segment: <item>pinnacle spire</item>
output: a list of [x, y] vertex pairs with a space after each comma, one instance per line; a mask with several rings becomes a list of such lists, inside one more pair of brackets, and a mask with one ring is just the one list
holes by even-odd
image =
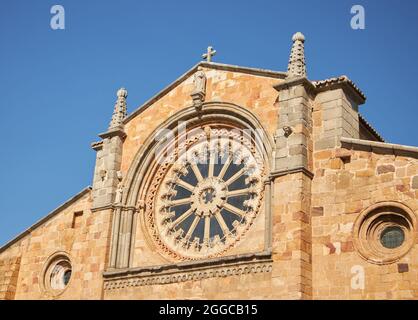
[[291, 51], [290, 56], [288, 67], [288, 77], [307, 77], [306, 66], [305, 61], [304, 48], [305, 36], [300, 32], [298, 32], [293, 35], [292, 39], [293, 43]]
[[112, 114], [112, 119], [109, 125], [109, 130], [116, 128], [122, 125], [124, 120], [127, 115], [127, 108], [126, 99], [128, 95], [128, 91], [124, 88], [120, 88], [117, 92], [117, 100], [115, 104], [113, 115]]

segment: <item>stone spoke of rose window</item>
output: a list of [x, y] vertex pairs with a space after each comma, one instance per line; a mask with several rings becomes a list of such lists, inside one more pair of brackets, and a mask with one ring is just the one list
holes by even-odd
[[193, 186], [187, 182], [183, 180], [180, 177], [176, 182], [177, 185], [183, 187], [185, 189], [191, 191], [189, 192], [193, 192], [194, 188], [194, 186]]
[[243, 168], [238, 171], [230, 178], [225, 182], [226, 185], [230, 185], [231, 184], [235, 181], [244, 173], [245, 169], [246, 168]]
[[186, 197], [186, 198], [175, 200], [173, 200], [168, 203], [170, 207], [171, 206], [177, 206], [186, 204], [190, 203], [191, 200], [190, 197]]
[[250, 192], [250, 189], [248, 188], [244, 188], [246, 189], [241, 189], [232, 191], [228, 191], [226, 195], [228, 197], [232, 197], [246, 195]]
[[199, 182], [203, 180], [204, 179], [196, 163], [195, 162], [191, 162], [191, 164], [190, 164], [193, 171], [198, 181]]
[[215, 217], [219, 224], [221, 228], [224, 235], [225, 236], [227, 236], [228, 235], [230, 231], [227, 225], [220, 212], [217, 212], [215, 215]]
[[195, 216], [195, 217], [185, 237], [186, 240], [189, 240], [191, 237], [193, 233], [196, 228], [196, 227], [200, 220], [200, 217], [199, 216]]
[[230, 155], [228, 155], [228, 157], [223, 166], [218, 176], [219, 179], [222, 179], [226, 172], [233, 159], [234, 158]]
[[191, 208], [189, 209], [178, 217], [172, 224], [172, 227], [175, 227], [181, 223], [185, 220], [192, 214], [194, 213], [194, 210]]
[[206, 216], [204, 222], [204, 242], [207, 243], [209, 242], [210, 234], [210, 228], [211, 220], [210, 216]]
[[208, 172], [208, 178], [209, 178], [213, 177], [214, 173], [214, 169], [215, 163], [216, 153], [214, 152], [213, 151], [210, 155], [209, 162], [208, 167], [209, 165]]
[[224, 206], [225, 209], [232, 213], [241, 217], [242, 218], [244, 217], [246, 213], [242, 210], [231, 205], [232, 204], [225, 203]]

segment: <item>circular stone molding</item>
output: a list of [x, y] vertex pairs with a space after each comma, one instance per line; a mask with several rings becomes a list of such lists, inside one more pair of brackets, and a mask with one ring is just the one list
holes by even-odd
[[[159, 179], [154, 183], [154, 187], [148, 193], [146, 219], [150, 234], [162, 253], [181, 260], [193, 260], [218, 256], [233, 246], [249, 229], [258, 213], [263, 193], [264, 164], [262, 158], [252, 140], [241, 133], [235, 128], [218, 126], [210, 127], [206, 126], [204, 131], [200, 130], [185, 140], [184, 148], [176, 150], [172, 158], [160, 165], [156, 175]], [[207, 140], [206, 137], [209, 133], [216, 138]]]
[[394, 202], [382, 202], [374, 205], [368, 208], [357, 218], [354, 228], [354, 243], [360, 255], [369, 262], [377, 264], [389, 264], [397, 261], [410, 251], [415, 242], [416, 228], [416, 218], [414, 212], [406, 206], [402, 204]]
[[44, 292], [50, 295], [54, 296], [58, 296], [62, 294], [67, 288], [70, 284], [72, 277], [72, 264], [68, 254], [65, 252], [60, 251], [53, 254], [49, 257], [45, 263], [42, 273], [42, 277], [41, 286]]

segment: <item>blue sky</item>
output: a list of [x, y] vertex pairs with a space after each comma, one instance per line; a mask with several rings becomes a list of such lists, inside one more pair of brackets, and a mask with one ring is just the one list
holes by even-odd
[[[117, 89], [122, 86], [129, 90], [128, 109], [132, 111], [200, 60], [200, 56], [208, 45], [213, 45], [218, 52], [214, 60], [223, 63], [286, 71], [292, 33], [302, 31], [306, 37], [306, 53], [309, 79], [315, 80], [346, 74], [366, 93], [368, 100], [360, 110], [389, 142], [418, 146], [417, 120], [418, 64], [418, 0], [393, 1], [325, 0], [287, 1], [273, 0], [147, 1], [121, 0], [117, 1], [69, 0], [42, 1], [0, 0], [0, 104], [1, 118], [0, 133], [2, 138], [0, 174], [0, 245], [12, 238], [92, 182], [95, 154], [89, 145], [106, 129], [110, 119]], [[65, 7], [66, 29], [53, 31], [50, 27], [50, 9], [55, 3]], [[352, 30], [350, 8], [357, 3], [363, 5], [366, 12], [366, 30]]]

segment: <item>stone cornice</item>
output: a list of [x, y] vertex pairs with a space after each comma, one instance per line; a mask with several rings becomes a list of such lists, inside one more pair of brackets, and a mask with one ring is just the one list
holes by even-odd
[[110, 205], [100, 206], [92, 207], [91, 210], [92, 213], [100, 211], [109, 210], [107, 209], [112, 209], [114, 208], [113, 204], [108, 204]]
[[291, 77], [282, 82], [275, 85], [274, 84], [274, 89], [278, 90], [276, 91], [281, 91], [281, 90], [300, 85], [303, 85], [306, 89], [308, 93], [312, 95], [315, 94], [315, 86], [305, 77]]
[[111, 209], [131, 210], [132, 210], [135, 212], [139, 211], [139, 209], [133, 206], [129, 206], [118, 204], [111, 204], [107, 205], [98, 207], [93, 207], [91, 208], [91, 212], [96, 212]]
[[285, 72], [280, 72], [266, 69], [246, 67], [234, 65], [225, 64], [210, 62], [211, 63], [205, 62], [199, 62], [199, 66], [211, 69], [228, 71], [248, 74], [252, 75], [272, 78], [281, 79], [285, 79], [288, 74]]
[[0, 248], [0, 253], [4, 251], [12, 245], [23, 238], [37, 228], [58, 214], [72, 204], [78, 200], [91, 191], [91, 187], [89, 185], [76, 195], [68, 200], [57, 208], [41, 219], [23, 232], [7, 243], [1, 247]]
[[271, 271], [272, 257], [271, 251], [263, 251], [265, 252], [222, 257], [197, 261], [188, 261], [165, 265], [135, 268], [109, 270], [103, 273], [105, 284], [105, 290], [109, 290], [155, 284], [162, 284], [217, 277], [223, 277], [249, 273], [262, 273]]
[[121, 127], [117, 127], [113, 128], [106, 132], [99, 134], [99, 137], [103, 139], [107, 138], [111, 138], [115, 136], [118, 136], [122, 138], [120, 139], [124, 139], [126, 137], [126, 133], [124, 131], [123, 126], [119, 126]]
[[342, 137], [341, 142], [342, 147], [348, 149], [352, 149], [371, 152], [387, 154], [391, 154], [401, 156], [409, 156], [414, 158], [418, 158], [418, 147], [408, 146], [403, 145], [380, 142], [365, 140]]
[[293, 86], [301, 85], [305, 86], [306, 90], [313, 96], [321, 92], [324, 92], [330, 90], [341, 89], [345, 91], [350, 97], [354, 101], [359, 105], [364, 104], [366, 100], [366, 97], [362, 91], [356, 86], [354, 82], [350, 80], [347, 76], [342, 76], [319, 81], [311, 81], [304, 77], [295, 77], [287, 78], [286, 80], [275, 85], [274, 88], [278, 91], [289, 88]]
[[102, 149], [103, 147], [103, 141], [99, 141], [91, 143], [91, 148], [96, 151], [98, 151]]
[[304, 167], [297, 167], [299, 168], [295, 168], [278, 171], [274, 171], [270, 173], [270, 175], [271, 179], [272, 179], [290, 174], [301, 173], [305, 174], [307, 176], [311, 179], [313, 179], [314, 175], [313, 173]]
[[359, 105], [364, 104], [366, 100], [366, 96], [357, 86], [354, 82], [350, 80], [347, 76], [343, 75], [338, 77], [331, 78], [319, 81], [313, 81], [313, 85], [315, 86], [317, 93], [340, 88], [347, 92], [354, 101]]
[[360, 124], [364, 126], [367, 130], [381, 142], [385, 142], [384, 138], [380, 135], [374, 127], [359, 113], [358, 112]]

